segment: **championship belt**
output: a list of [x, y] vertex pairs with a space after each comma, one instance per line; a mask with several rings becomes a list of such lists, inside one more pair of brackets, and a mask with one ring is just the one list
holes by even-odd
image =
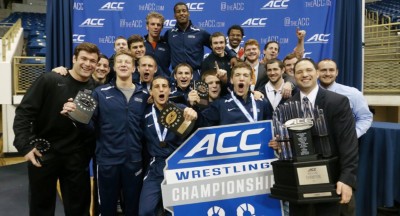
[[196, 90], [200, 98], [200, 102], [197, 105], [200, 107], [207, 107], [209, 103], [209, 93], [208, 84], [204, 82], [200, 81], [193, 81], [193, 89]]
[[30, 141], [30, 145], [34, 146], [42, 155], [42, 157], [39, 157], [35, 155], [36, 160], [40, 163], [43, 164], [47, 162], [49, 160], [55, 157], [54, 156], [52, 153], [49, 153], [51, 146], [50, 142], [42, 138], [35, 138]]
[[97, 102], [90, 94], [91, 91], [84, 90], [86, 91], [79, 91], [75, 98], [73, 102], [76, 104], [76, 110], [73, 112], [68, 112], [69, 117], [73, 120], [84, 124], [88, 124], [97, 106]]
[[186, 137], [192, 130], [194, 126], [195, 122], [196, 121], [185, 121], [183, 114], [185, 112], [179, 108], [174, 104], [170, 103], [166, 105], [166, 106], [161, 112], [161, 114], [159, 118], [159, 121], [164, 127], [182, 137]]

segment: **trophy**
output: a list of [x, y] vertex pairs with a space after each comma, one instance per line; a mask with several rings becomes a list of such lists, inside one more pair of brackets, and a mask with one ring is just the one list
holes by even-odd
[[42, 138], [35, 138], [30, 141], [30, 145], [34, 146], [42, 155], [42, 157], [39, 157], [35, 155], [36, 160], [41, 164], [44, 164], [49, 160], [53, 158], [54, 158], [54, 154], [50, 153], [49, 152], [51, 148], [50, 142]]
[[196, 90], [200, 98], [200, 102], [196, 104], [201, 108], [204, 108], [208, 106], [209, 100], [208, 88], [208, 84], [204, 82], [200, 81], [193, 81], [193, 89]]
[[92, 116], [95, 109], [96, 109], [97, 103], [95, 99], [90, 95], [90, 91], [79, 91], [75, 98], [74, 97], [74, 102], [76, 105], [76, 110], [73, 112], [68, 112], [69, 117], [75, 121], [85, 124], [88, 124]]
[[161, 111], [161, 114], [158, 120], [161, 124], [169, 130], [170, 130], [182, 137], [186, 137], [192, 130], [194, 126], [195, 122], [196, 121], [186, 121], [184, 118], [183, 114], [183, 110], [182, 110], [173, 103], [168, 103], [165, 108]]
[[305, 203], [332, 202], [339, 201], [340, 197], [336, 193], [335, 185], [338, 178], [338, 168], [337, 157], [332, 157], [331, 145], [329, 141], [323, 110], [316, 107], [314, 110], [307, 106], [303, 111], [300, 102], [290, 102], [279, 105], [273, 114], [273, 121], [274, 133], [279, 146], [278, 155], [279, 160], [272, 162], [275, 183], [271, 189], [271, 197], [296, 203]]

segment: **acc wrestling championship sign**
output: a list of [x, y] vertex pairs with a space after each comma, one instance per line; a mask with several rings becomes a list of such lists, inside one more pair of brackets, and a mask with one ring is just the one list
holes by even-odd
[[274, 183], [271, 161], [276, 160], [272, 149], [267, 146], [272, 137], [272, 121], [261, 121], [261, 122], [220, 126], [199, 129], [190, 137], [167, 159], [164, 171], [164, 180], [162, 184], [162, 194], [164, 206], [176, 216], [187, 216], [189, 211], [192, 215], [220, 216], [269, 215], [283, 215], [280, 201], [269, 197], [270, 189]]

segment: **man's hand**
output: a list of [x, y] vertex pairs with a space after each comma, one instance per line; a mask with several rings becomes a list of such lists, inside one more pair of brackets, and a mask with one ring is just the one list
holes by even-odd
[[238, 61], [236, 57], [232, 57], [230, 60], [231, 68], [233, 68], [236, 64]]
[[184, 109], [184, 115], [185, 121], [189, 121], [196, 120], [197, 118], [197, 112], [191, 108], [188, 107]]
[[76, 105], [73, 101], [73, 98], [69, 98], [68, 101], [69, 102], [64, 103], [64, 105], [62, 111], [60, 112], [61, 114], [66, 116], [68, 112], [74, 112], [76, 109]]
[[35, 155], [39, 157], [42, 157], [42, 154], [35, 148], [33, 149], [28, 153], [24, 156], [24, 157], [26, 161], [30, 161], [33, 165], [37, 167], [41, 167], [42, 166], [36, 159]]
[[341, 204], [345, 204], [349, 203], [352, 196], [352, 188], [346, 184], [342, 183], [343, 182], [338, 181], [336, 187], [336, 193], [339, 195], [341, 195], [341, 199], [340, 202]]
[[195, 90], [193, 90], [189, 92], [188, 96], [188, 100], [191, 106], [193, 106], [199, 103], [200, 101], [200, 96], [199, 96], [197, 91]]
[[60, 67], [53, 68], [52, 71], [59, 74], [64, 76], [68, 74], [68, 69], [64, 67], [60, 66]]
[[228, 79], [227, 75], [227, 71], [223, 69], [220, 69], [218, 65], [217, 61], [215, 61], [215, 67], [217, 72], [216, 75], [218, 79], [220, 79], [221, 82], [225, 84], [226, 84]]
[[286, 99], [291, 97], [292, 95], [292, 86], [291, 82], [285, 82], [283, 88], [282, 93], [282, 97]]
[[271, 140], [269, 141], [268, 146], [273, 149], [279, 152], [280, 150], [278, 142], [276, 141], [279, 137], [279, 135], [275, 135], [277, 136], [275, 137]]
[[298, 28], [296, 28], [296, 35], [299, 41], [300, 40], [304, 40], [306, 33], [306, 31], [305, 30], [301, 30]]
[[256, 90], [252, 92], [254, 96], [254, 99], [257, 100], [263, 100], [264, 96], [260, 91], [256, 91]]

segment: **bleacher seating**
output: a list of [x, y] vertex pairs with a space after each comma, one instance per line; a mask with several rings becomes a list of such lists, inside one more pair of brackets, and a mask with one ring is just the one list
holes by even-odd
[[387, 21], [382, 21], [384, 16], [388, 17], [391, 19], [387, 22], [400, 22], [400, 1], [398, 0], [381, 0], [383, 1], [378, 1], [370, 3], [367, 3], [365, 6], [366, 10], [371, 12], [375, 12], [378, 14], [379, 22], [382, 24]]
[[46, 47], [46, 39], [45, 26], [46, 14], [39, 13], [19, 12], [12, 13], [6, 18], [1, 21], [0, 22], [9, 23], [13, 23], [21, 17], [22, 22], [22, 26], [24, 30], [25, 48], [25, 52], [27, 56], [34, 56], [38, 55], [43, 56], [43, 52], [39, 52], [43, 49], [42, 48]]

